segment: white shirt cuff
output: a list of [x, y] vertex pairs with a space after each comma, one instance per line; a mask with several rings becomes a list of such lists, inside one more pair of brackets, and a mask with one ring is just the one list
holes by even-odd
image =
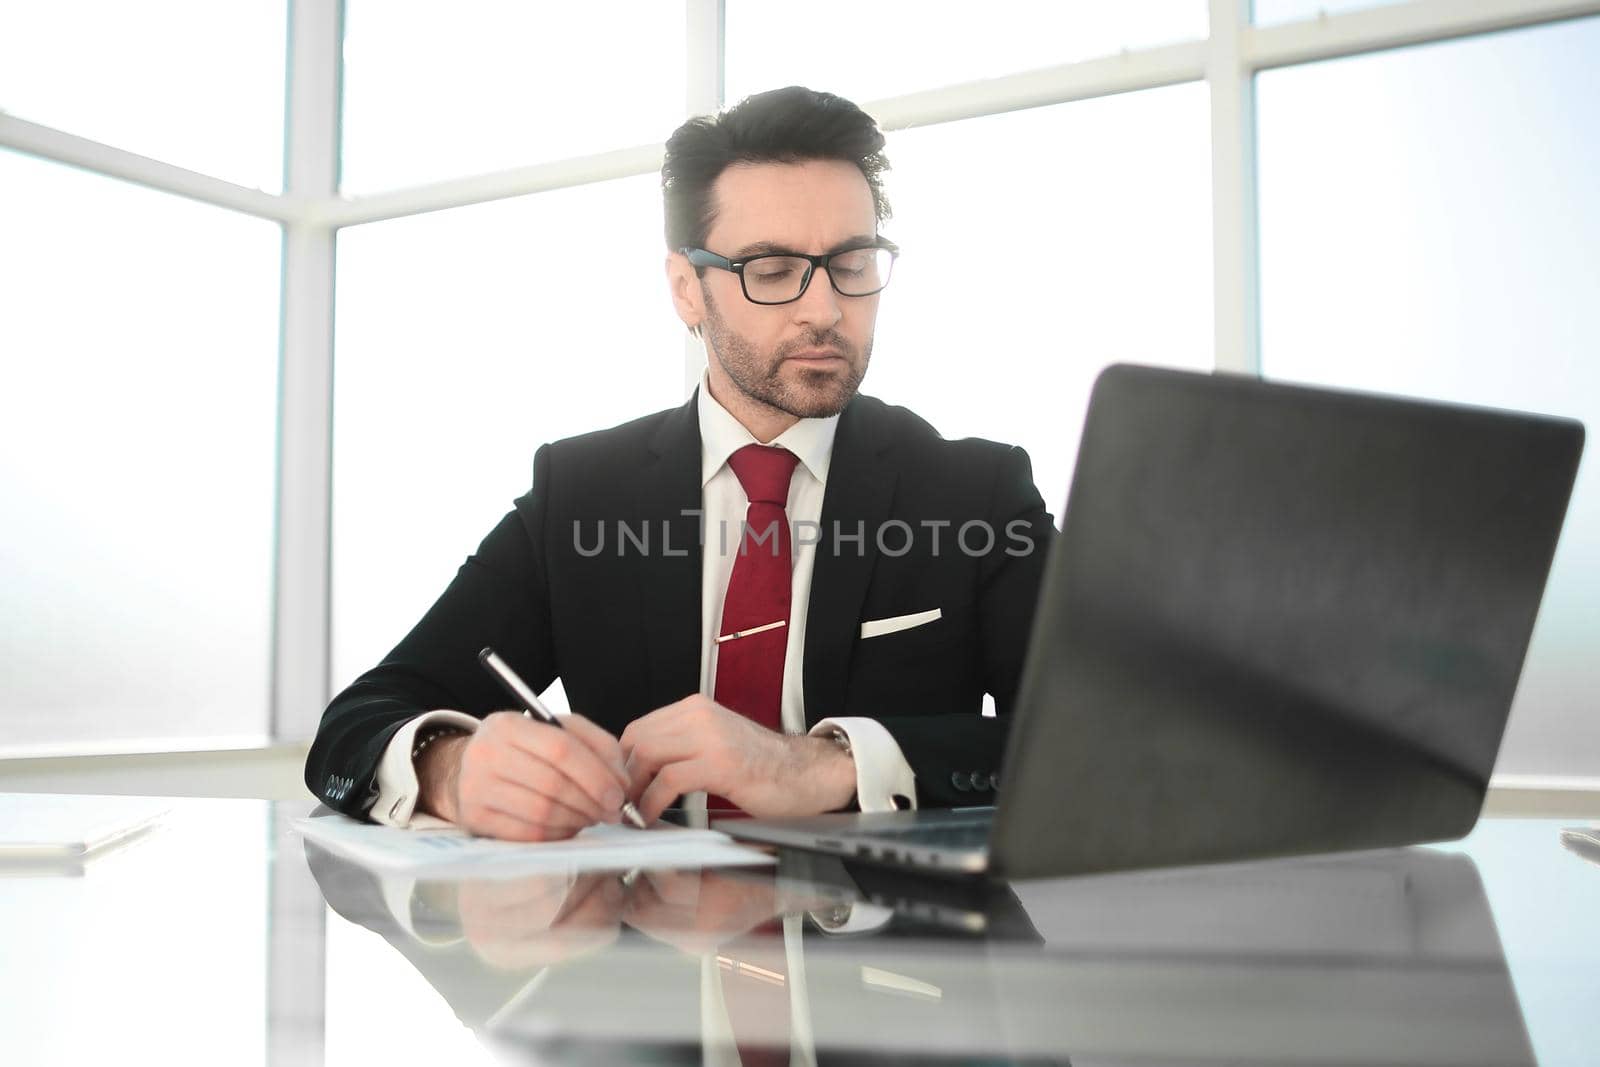
[[826, 911], [812, 911], [808, 913], [816, 926], [824, 933], [838, 935], [858, 934], [876, 931], [887, 925], [894, 916], [893, 908], [862, 901], [858, 901]]
[[893, 736], [879, 721], [863, 717], [825, 718], [809, 731], [810, 736], [827, 735], [837, 728], [848, 736], [856, 769], [857, 803], [862, 812], [916, 810], [915, 776]]
[[434, 829], [452, 825], [446, 821], [427, 814], [415, 812], [420, 786], [411, 755], [418, 730], [426, 725], [445, 724], [457, 726], [468, 732], [475, 732], [481, 720], [462, 712], [442, 709], [429, 712], [409, 720], [393, 737], [385, 749], [378, 766], [375, 781], [378, 793], [369, 813], [374, 821], [397, 828]]

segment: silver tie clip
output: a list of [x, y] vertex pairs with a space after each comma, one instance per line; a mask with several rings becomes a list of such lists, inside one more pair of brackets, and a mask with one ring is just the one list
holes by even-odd
[[787, 620], [780, 620], [756, 627], [719, 636], [714, 639], [714, 644], [719, 644], [732, 640], [776, 629], [787, 625]]

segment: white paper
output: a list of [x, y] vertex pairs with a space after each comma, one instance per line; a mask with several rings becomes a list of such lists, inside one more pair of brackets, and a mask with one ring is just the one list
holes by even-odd
[[392, 871], [407, 871], [431, 877], [503, 877], [548, 871], [656, 869], [708, 866], [765, 865], [775, 862], [770, 854], [738, 844], [722, 832], [665, 826], [646, 830], [606, 824], [593, 825], [569, 840], [539, 843], [517, 843], [472, 836], [458, 829], [412, 830], [362, 822], [337, 814], [296, 820], [293, 826], [307, 838], [366, 866]]

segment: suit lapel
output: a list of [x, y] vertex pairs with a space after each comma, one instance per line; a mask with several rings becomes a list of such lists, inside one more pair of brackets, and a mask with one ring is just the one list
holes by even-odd
[[700, 664], [702, 552], [700, 545], [701, 471], [701, 445], [695, 395], [685, 405], [669, 413], [650, 442], [649, 451], [634, 480], [631, 493], [651, 538], [648, 553], [628, 552], [636, 568], [649, 669], [652, 709], [699, 691]]
[[[847, 405], [837, 428], [821, 515], [821, 540], [817, 548], [807, 612], [803, 675], [807, 727], [842, 711], [851, 657], [859, 632], [860, 614], [877, 554], [877, 532], [890, 513], [896, 476], [882, 455], [891, 447], [873, 402], [861, 397]], [[861, 542], [836, 540], [838, 535], [853, 537], [860, 532]]]

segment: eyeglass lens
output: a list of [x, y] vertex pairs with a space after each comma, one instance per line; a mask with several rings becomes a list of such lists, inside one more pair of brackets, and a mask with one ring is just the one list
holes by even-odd
[[[755, 257], [744, 263], [743, 278], [747, 296], [754, 301], [764, 303], [783, 303], [797, 298], [803, 290], [811, 263], [803, 258], [777, 255]], [[836, 254], [829, 261], [829, 272], [835, 288], [843, 295], [862, 296], [877, 292], [887, 285], [894, 258], [886, 248], [865, 248]]]

